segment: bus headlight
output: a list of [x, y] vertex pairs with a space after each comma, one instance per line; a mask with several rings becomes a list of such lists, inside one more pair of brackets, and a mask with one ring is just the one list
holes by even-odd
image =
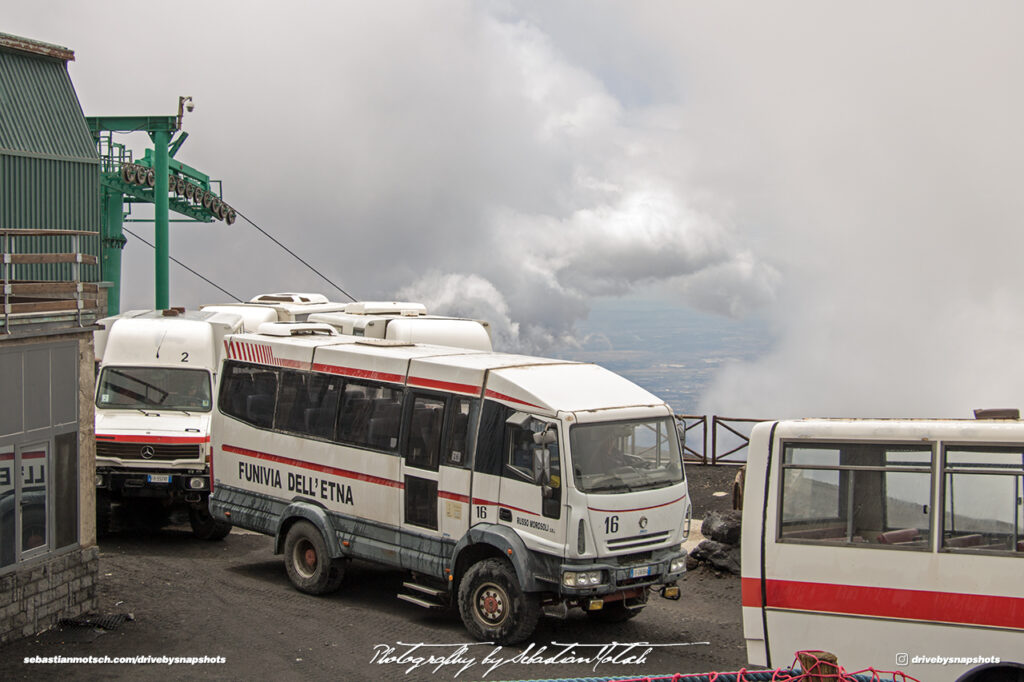
[[674, 573], [684, 571], [686, 562], [686, 557], [684, 556], [672, 560], [669, 569], [669, 573]]
[[588, 587], [600, 585], [602, 582], [602, 571], [574, 572], [570, 572], [563, 573], [563, 585], [570, 587]]
[[199, 477], [194, 477], [189, 479], [189, 488], [195, 490], [200, 490], [205, 489], [206, 485], [206, 479]]

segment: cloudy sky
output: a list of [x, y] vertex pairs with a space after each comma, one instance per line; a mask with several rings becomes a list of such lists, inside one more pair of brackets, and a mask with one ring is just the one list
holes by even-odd
[[[553, 353], [579, 342], [576, 326], [594, 305], [622, 296], [656, 299], [730, 317], [762, 316], [777, 341], [756, 361], [728, 366], [708, 389], [702, 409], [740, 415], [953, 415], [981, 406], [1024, 406], [1024, 364], [1017, 359], [1024, 339], [1023, 192], [1024, 50], [1019, 3], [628, 2], [59, 2], [4, 2], [2, 31], [68, 46], [77, 54], [69, 69], [86, 114], [174, 114], [178, 95], [192, 95], [197, 108], [184, 119], [190, 137], [177, 158], [224, 181], [225, 199], [360, 299], [403, 297], [426, 301], [434, 310], [490, 318], [503, 348]], [[172, 224], [171, 253], [239, 297], [282, 288], [339, 294], [240, 220], [233, 226]], [[131, 238], [125, 251], [125, 306], [150, 306], [152, 251]], [[192, 306], [226, 297], [172, 265], [172, 303]], [[148, 236], [152, 227], [137, 222], [127, 227]]]

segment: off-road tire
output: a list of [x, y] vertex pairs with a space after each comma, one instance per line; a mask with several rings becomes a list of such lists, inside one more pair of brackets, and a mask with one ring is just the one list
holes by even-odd
[[317, 595], [334, 592], [340, 587], [344, 574], [344, 563], [340, 560], [332, 560], [326, 544], [320, 533], [314, 525], [307, 521], [298, 521], [288, 530], [284, 547], [284, 555], [287, 574], [293, 585], [301, 592]]
[[472, 636], [482, 641], [492, 641], [501, 645], [515, 644], [527, 639], [534, 631], [541, 612], [539, 595], [524, 592], [511, 565], [503, 559], [487, 559], [471, 566], [461, 580], [458, 597], [460, 615], [465, 626]]
[[190, 524], [195, 537], [202, 540], [215, 541], [221, 540], [229, 534], [231, 529], [231, 524], [215, 519], [210, 513], [205, 500], [198, 507], [190, 506], [188, 511]]

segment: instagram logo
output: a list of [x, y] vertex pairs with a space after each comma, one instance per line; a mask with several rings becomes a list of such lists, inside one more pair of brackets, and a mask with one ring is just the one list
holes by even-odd
[[909, 655], [906, 653], [896, 653], [896, 664], [899, 666], [907, 665], [909, 662]]

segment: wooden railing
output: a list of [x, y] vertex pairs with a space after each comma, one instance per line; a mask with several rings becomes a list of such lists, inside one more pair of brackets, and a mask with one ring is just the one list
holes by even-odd
[[[744, 424], [752, 425], [767, 420], [761, 419], [700, 415], [676, 415], [677, 420], [682, 426], [687, 439], [684, 448], [684, 460], [714, 465], [721, 464], [743, 464], [744, 460], [737, 456], [749, 446], [749, 429], [745, 433], [739, 425]], [[720, 439], [721, 429], [728, 435]], [[708, 447], [709, 434], [711, 441], [710, 451]]]
[[[84, 237], [97, 236], [96, 231], [37, 229], [0, 229], [0, 284], [2, 288], [2, 308], [0, 314], [5, 335], [11, 333], [12, 316], [21, 316], [74, 313], [78, 324], [82, 327], [82, 314], [86, 311], [97, 311], [100, 306], [100, 295], [98, 283], [82, 282], [81, 266], [98, 264], [97, 256], [82, 252], [81, 245]], [[69, 279], [50, 281], [18, 279], [14, 277], [14, 267], [20, 265], [49, 265], [54, 264], [71, 264]], [[71, 241], [71, 252], [50, 253], [30, 252], [15, 252], [18, 238], [47, 237], [68, 237]]]

